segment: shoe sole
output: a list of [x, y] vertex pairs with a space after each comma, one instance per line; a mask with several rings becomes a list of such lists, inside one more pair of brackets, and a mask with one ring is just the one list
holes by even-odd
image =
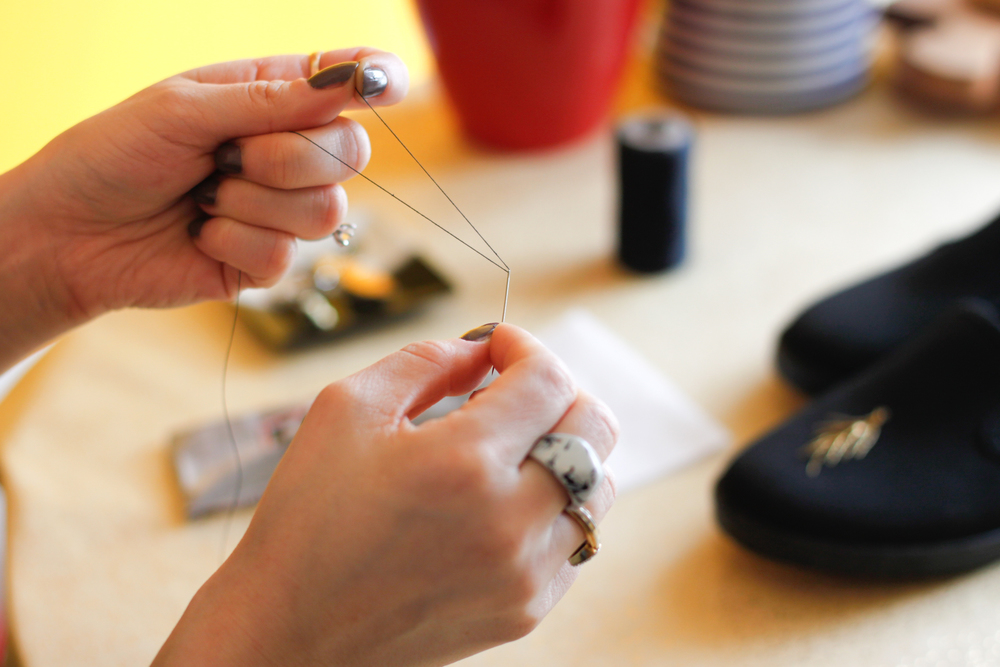
[[1000, 558], [1000, 529], [960, 539], [939, 542], [896, 545], [861, 543], [833, 542], [799, 535], [775, 528], [729, 506], [716, 491], [716, 518], [725, 533], [752, 551], [769, 558], [818, 570], [857, 577], [900, 580], [938, 577], [963, 573], [983, 566]]

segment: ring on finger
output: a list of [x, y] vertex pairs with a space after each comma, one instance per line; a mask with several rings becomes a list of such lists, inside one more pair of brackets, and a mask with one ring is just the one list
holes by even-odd
[[566, 491], [570, 500], [570, 505], [578, 507], [583, 505], [603, 482], [605, 475], [602, 463], [594, 448], [584, 439], [576, 435], [560, 433], [550, 433], [541, 437], [533, 446], [528, 456], [548, 469]]
[[309, 76], [310, 78], [314, 75], [319, 72], [320, 68], [320, 63], [323, 53], [322, 51], [318, 51], [310, 54], [309, 59]]
[[592, 516], [586, 508], [580, 507], [567, 506], [564, 510], [580, 527], [584, 533], [586, 539], [575, 552], [568, 558], [570, 565], [577, 566], [593, 558], [599, 551], [601, 547], [598, 530]]

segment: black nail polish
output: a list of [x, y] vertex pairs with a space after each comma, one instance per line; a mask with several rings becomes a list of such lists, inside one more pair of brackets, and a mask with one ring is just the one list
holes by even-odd
[[205, 222], [210, 219], [210, 216], [204, 213], [201, 213], [193, 220], [187, 226], [188, 235], [193, 239], [198, 238]]
[[384, 92], [388, 85], [388, 79], [387, 74], [383, 70], [376, 67], [370, 67], [365, 69], [363, 73], [362, 96], [367, 98], [376, 96]]
[[233, 143], [229, 142], [220, 146], [215, 153], [215, 161], [218, 171], [228, 174], [239, 174], [242, 170], [242, 160], [240, 147]]
[[191, 191], [194, 201], [198, 204], [212, 206], [216, 203], [218, 189], [220, 184], [219, 178], [214, 175], [207, 178], [198, 185]]
[[352, 79], [359, 63], [355, 61], [348, 61], [342, 63], [336, 64], [319, 71], [307, 80], [310, 85], [316, 89], [322, 89], [342, 85]]
[[474, 342], [481, 342], [489, 340], [499, 323], [488, 323], [472, 329], [461, 336], [463, 340]]

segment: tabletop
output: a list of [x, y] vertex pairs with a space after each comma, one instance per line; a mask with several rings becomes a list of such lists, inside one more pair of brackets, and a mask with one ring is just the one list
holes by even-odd
[[[385, 116], [512, 268], [509, 321], [537, 331], [571, 307], [585, 307], [730, 430], [740, 448], [803, 404], [803, 399], [775, 376], [772, 362], [776, 337], [789, 318], [814, 298], [977, 226], [1000, 207], [1000, 123], [990, 119], [953, 119], [928, 116], [897, 100], [885, 85], [876, 85], [854, 100], [833, 109], [789, 117], [739, 117], [690, 111], [698, 133], [693, 162], [689, 258], [679, 270], [656, 276], [629, 275], [614, 263], [615, 199], [613, 142], [607, 127], [570, 146], [533, 154], [495, 154], [467, 145], [436, 88], [429, 86]], [[167, 456], [169, 437], [179, 429], [221, 417], [220, 376], [232, 310], [222, 303], [175, 310], [115, 312], [64, 337], [0, 406], [0, 468], [10, 499], [10, 595], [12, 634], [22, 663], [29, 667], [147, 665], [195, 592], [223, 558], [224, 517], [186, 522]], [[621, 497], [602, 525], [604, 548], [563, 601], [531, 636], [463, 661], [470, 667], [509, 665], [887, 665], [1000, 664], [1000, 566], [930, 583], [880, 584], [829, 577], [762, 560], [731, 543], [712, 522], [711, 487], [733, 452], [727, 452]], [[503, 297], [503, 274], [358, 181], [350, 183], [351, 204], [396, 227], [453, 280], [456, 292], [403, 324], [293, 355], [271, 353], [238, 327], [229, 375], [229, 407], [235, 413], [309, 400], [324, 386], [417, 339], [451, 337], [498, 317]], [[421, 209], [446, 219], [450, 209], [419, 172], [376, 134], [370, 175]], [[641, 68], [631, 74], [637, 95], [624, 94], [618, 111], [655, 102]], [[249, 509], [235, 515], [226, 548], [231, 549], [252, 515]]]

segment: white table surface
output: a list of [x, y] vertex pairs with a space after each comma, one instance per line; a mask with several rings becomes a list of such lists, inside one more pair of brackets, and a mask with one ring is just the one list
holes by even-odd
[[[774, 340], [789, 317], [815, 297], [974, 227], [1000, 206], [1000, 121], [933, 118], [911, 109], [878, 86], [848, 104], [823, 112], [783, 118], [753, 118], [695, 113], [698, 135], [694, 165], [689, 260], [679, 271], [656, 277], [629, 276], [613, 264], [614, 206], [612, 144], [606, 131], [565, 149], [528, 156], [497, 155], [474, 150], [458, 139], [452, 120], [433, 91], [388, 114], [391, 123], [514, 269], [508, 319], [530, 329], [541, 329], [569, 307], [586, 307], [732, 431], [740, 447], [793, 411], [803, 400], [774, 377]], [[167, 438], [178, 428], [219, 417], [219, 374], [231, 312], [223, 305], [211, 304], [175, 311], [115, 313], [64, 337], [0, 406], [0, 466], [11, 500], [11, 608], [14, 638], [28, 667], [147, 665], [199, 585], [219, 563], [222, 519], [184, 522], [166, 457]], [[857, 583], [802, 571], [752, 556], [727, 540], [713, 524], [710, 491], [729, 453], [622, 497], [602, 527], [605, 547], [563, 601], [533, 635], [464, 661], [470, 666], [738, 665], [1000, 665], [1000, 566], [933, 584]], [[325, 383], [356, 370], [414, 339], [451, 337], [500, 315], [503, 275], [423, 222], [403, 217], [396, 205], [352, 183], [352, 204], [401, 218], [399, 224], [458, 284], [456, 294], [403, 325], [317, 350], [282, 357], [267, 351], [240, 328], [230, 372], [230, 409], [235, 412], [310, 399]], [[371, 175], [435, 217], [457, 225], [445, 201], [377, 134]], [[647, 103], [649, 94], [624, 94], [622, 107]], [[237, 515], [232, 534], [238, 535], [250, 519], [248, 510]], [[633, 74], [633, 88], [642, 91], [641, 72]]]

